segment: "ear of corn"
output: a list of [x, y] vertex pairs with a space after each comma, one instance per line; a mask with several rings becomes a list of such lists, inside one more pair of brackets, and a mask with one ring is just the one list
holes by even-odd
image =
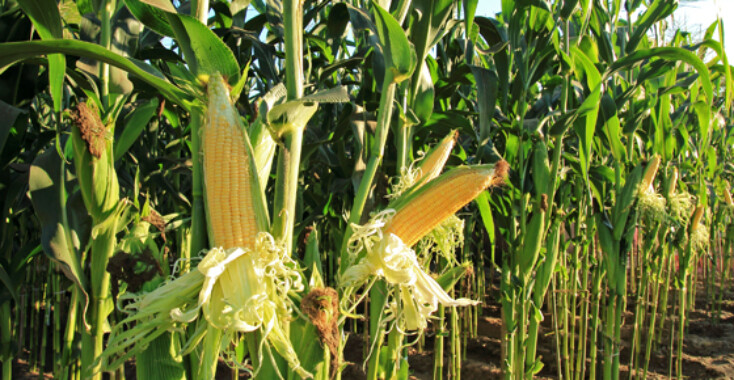
[[730, 206], [734, 206], [734, 200], [732, 200], [732, 197], [729, 188], [729, 183], [726, 181], [724, 181], [724, 199], [726, 203], [726, 205]]
[[674, 167], [673, 166], [671, 175], [669, 179], [668, 180], [668, 190], [667, 194], [668, 198], [672, 197], [675, 193], [677, 183], [678, 179], [678, 171], [676, 167]]
[[423, 236], [439, 224], [470, 202], [488, 187], [502, 183], [509, 169], [507, 162], [501, 161], [494, 165], [486, 165], [456, 168], [439, 177], [412, 193], [396, 199], [390, 207], [395, 209], [395, 214], [387, 224], [383, 231], [386, 235], [391, 233], [401, 238], [407, 246], [412, 246]]
[[86, 103], [79, 103], [73, 114], [73, 121], [76, 127], [72, 129], [72, 137], [75, 160], [76, 175], [80, 185], [80, 190], [87, 210], [97, 223], [110, 215], [118, 205], [119, 198], [119, 186], [114, 166], [114, 158], [112, 146], [112, 139], [108, 138], [108, 131], [101, 119], [97, 109], [90, 100], [91, 107]]
[[207, 123], [202, 133], [205, 195], [209, 233], [212, 245], [226, 249], [238, 247], [251, 248], [258, 232], [267, 230], [268, 222], [267, 214], [249, 139], [238, 114], [231, 102], [228, 89], [221, 75], [215, 74], [210, 77], [207, 89], [208, 101]]
[[651, 187], [658, 169], [661, 162], [661, 158], [659, 155], [655, 155], [646, 167], [642, 183], [640, 187], [640, 191], [644, 191]]
[[454, 147], [456, 141], [458, 137], [458, 131], [453, 130], [436, 146], [428, 152], [420, 162], [418, 167], [419, 171], [416, 175], [415, 183], [426, 182], [430, 181], [439, 176]]
[[704, 206], [699, 204], [695, 210], [694, 215], [693, 213], [691, 228], [691, 232], [695, 232], [697, 228], [698, 228], [704, 212], [705, 208]]
[[422, 159], [413, 163], [410, 167], [403, 170], [397, 181], [392, 187], [392, 192], [387, 196], [393, 199], [405, 196], [416, 191], [422, 186], [439, 176], [454, 147], [458, 135], [458, 131], [453, 131], [443, 139], [435, 146], [428, 151]]

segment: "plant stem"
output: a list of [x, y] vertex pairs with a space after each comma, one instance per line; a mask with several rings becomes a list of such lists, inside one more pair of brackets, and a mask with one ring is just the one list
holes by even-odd
[[208, 22], [209, 4], [209, 0], [192, 0], [191, 10], [192, 14], [191, 15], [196, 18], [206, 26]]
[[[106, 0], [102, 6], [100, 18], [101, 22], [100, 39], [100, 45], [104, 47], [105, 49], [110, 50], [112, 43], [112, 28], [111, 21], [116, 9], [116, 0]], [[102, 62], [100, 62], [99, 72], [101, 101], [104, 109], [107, 110], [110, 105], [109, 92], [110, 70], [109, 64]]]
[[201, 145], [200, 131], [204, 123], [204, 111], [199, 107], [192, 107], [190, 113], [191, 119], [189, 124], [191, 132], [192, 170], [192, 195], [193, 199], [191, 229], [190, 249], [186, 251], [191, 255], [196, 255], [207, 247], [207, 233], [206, 218], [203, 188]]
[[[100, 271], [93, 271], [91, 277], [92, 290], [91, 319], [91, 331], [88, 332], [89, 336], [83, 351], [82, 370], [85, 378], [102, 379], [102, 362], [95, 360], [101, 356], [104, 346], [104, 327], [108, 316], [114, 307], [110, 295], [110, 273], [105, 270]], [[115, 247], [115, 236], [117, 225], [116, 221], [101, 232], [93, 242], [91, 250], [91, 268], [106, 268], [107, 262], [111, 256]], [[92, 342], [91, 351], [89, 345], [91, 337]]]
[[[0, 308], [0, 335], [2, 338], [2, 343], [4, 347], [11, 347], [11, 336], [12, 324], [10, 302], [9, 300], [4, 302]], [[9, 356], [2, 362], [2, 380], [12, 380], [12, 367], [13, 357]]]
[[[303, 136], [303, 128], [298, 127], [290, 130], [283, 135], [284, 140], [278, 159], [275, 191], [273, 223], [272, 233], [276, 239], [285, 243], [289, 255], [292, 251], [294, 224], [297, 219], [296, 212], [296, 207], [300, 161]], [[303, 57], [303, 9], [301, 0], [284, 0], [283, 5], [284, 29], [287, 101], [302, 98], [304, 90]]]
[[387, 291], [387, 283], [383, 280], [379, 280], [373, 286], [370, 291], [369, 325], [370, 339], [370, 355], [368, 365], [368, 369], [367, 380], [377, 380], [380, 373], [380, 353], [383, 341], [384, 325], [382, 316], [388, 298], [386, 293]]
[[445, 309], [443, 305], [439, 305], [436, 324], [437, 324], [435, 341], [434, 342], [434, 356], [433, 379], [436, 380], [443, 380], [443, 367], [444, 341], [445, 327], [444, 323], [445, 317]]
[[376, 130], [376, 139], [373, 143], [369, 160], [366, 168], [361, 180], [350, 214], [349, 222], [342, 241], [342, 252], [346, 252], [346, 248], [350, 237], [353, 231], [351, 225], [360, 223], [365, 204], [371, 190], [372, 186], [378, 167], [382, 160], [383, 156], [391, 119], [394, 99], [396, 90], [396, 85], [393, 81], [392, 75], [388, 70], [385, 74], [378, 112], [378, 118]]

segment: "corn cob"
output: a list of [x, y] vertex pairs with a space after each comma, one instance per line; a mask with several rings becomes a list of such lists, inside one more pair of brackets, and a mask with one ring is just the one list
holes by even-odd
[[244, 129], [240, 126], [239, 115], [231, 103], [228, 89], [220, 74], [214, 74], [207, 85], [208, 104], [207, 121], [202, 133], [203, 147], [203, 161], [206, 205], [209, 234], [212, 246], [227, 249], [238, 247], [251, 248], [258, 232], [258, 226], [254, 202], [256, 188], [253, 183], [250, 153], [246, 146], [247, 142]]
[[405, 198], [399, 198], [394, 206], [395, 214], [385, 227], [382, 233], [387, 234], [392, 233], [399, 237], [408, 246], [412, 246], [423, 236], [475, 198], [488, 187], [502, 183], [508, 171], [509, 167], [506, 161], [501, 161], [494, 165], [486, 165], [470, 167], [459, 167], [430, 182], [414, 193]]
[[668, 192], [668, 197], [674, 196], [675, 192], [678, 178], [679, 174], [678, 173], [678, 169], [675, 167], [673, 167], [673, 172], [671, 176], [669, 189]]
[[725, 181], [724, 184], [724, 198], [727, 206], [734, 206], [734, 200], [732, 200], [732, 198], [731, 194], [729, 190], [729, 183]]
[[699, 225], [703, 215], [704, 211], [704, 206], [702, 205], [698, 205], [693, 215], [692, 220], [691, 231], [692, 233], [696, 231]]
[[645, 191], [652, 186], [653, 181], [658, 169], [661, 162], [661, 158], [659, 155], [655, 155], [646, 168], [644, 175], [643, 181], [640, 187], [641, 191]]
[[417, 169], [420, 169], [416, 175], [415, 183], [422, 181], [426, 182], [438, 177], [442, 170], [452, 151], [458, 136], [458, 131], [454, 130], [448, 135], [433, 149], [429, 151], [420, 163]]

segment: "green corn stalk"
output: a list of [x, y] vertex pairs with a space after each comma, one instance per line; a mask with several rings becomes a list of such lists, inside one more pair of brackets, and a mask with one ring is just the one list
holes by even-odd
[[[606, 268], [608, 289], [609, 295], [607, 300], [604, 337], [604, 371], [603, 375], [605, 379], [617, 379], [619, 375], [619, 356], [623, 307], [627, 281], [626, 255], [629, 250], [636, 221], [636, 211], [634, 207], [642, 177], [642, 166], [637, 166], [627, 177], [623, 189], [618, 182], [618, 197], [610, 212], [611, 225], [598, 214], [596, 222], [601, 246], [604, 253], [604, 261]], [[621, 175], [621, 169], [618, 165], [615, 171], [619, 179]]]
[[[105, 328], [108, 324], [107, 318], [113, 308], [110, 292], [110, 274], [106, 270], [109, 259], [114, 252], [116, 236], [125, 206], [119, 200], [119, 187], [114, 167], [113, 143], [105, 135], [106, 129], [95, 110], [83, 104], [79, 104], [76, 126], [72, 132], [72, 138], [74, 153], [74, 162], [84, 204], [92, 219], [92, 242], [89, 256], [91, 271], [91, 305], [87, 320], [91, 326], [83, 331], [82, 368], [85, 377], [100, 379], [102, 375], [100, 364], [93, 364], [102, 353]], [[83, 139], [81, 128], [85, 128], [85, 136]]]

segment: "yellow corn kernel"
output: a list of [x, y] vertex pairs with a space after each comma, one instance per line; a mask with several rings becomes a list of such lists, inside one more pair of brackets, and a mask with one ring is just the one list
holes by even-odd
[[509, 167], [506, 161], [501, 161], [494, 165], [487, 165], [456, 168], [439, 177], [422, 187], [405, 201], [399, 200], [399, 204], [395, 208], [395, 214], [382, 231], [385, 235], [391, 233], [399, 237], [407, 246], [412, 246], [426, 234], [446, 219], [477, 197], [482, 191], [491, 186], [501, 184], [508, 172]]
[[245, 137], [238, 121], [239, 115], [230, 100], [229, 91], [221, 75], [215, 74], [209, 79], [207, 89], [208, 107], [206, 124], [202, 131], [203, 149], [203, 166], [208, 223], [212, 246], [228, 249], [239, 247], [250, 248], [254, 243], [258, 230], [253, 202], [253, 186], [250, 174], [250, 159], [245, 144]]
[[420, 163], [418, 167], [419, 170], [414, 182], [417, 183], [420, 181], [429, 181], [439, 176], [452, 151], [458, 136], [458, 131], [452, 131], [449, 135], [444, 138], [435, 148], [429, 151]]

